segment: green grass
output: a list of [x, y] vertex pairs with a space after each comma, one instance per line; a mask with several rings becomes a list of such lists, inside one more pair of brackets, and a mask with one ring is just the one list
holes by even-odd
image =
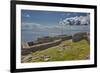
[[[89, 55], [90, 51], [90, 47], [87, 41], [85, 40], [83, 40], [78, 42], [66, 41], [62, 42], [60, 45], [49, 48], [41, 51], [34, 52], [30, 55], [32, 55], [32, 60], [29, 62], [39, 62], [54, 61], [59, 61], [74, 60], [85, 60], [88, 55]], [[44, 60], [46, 59], [43, 57], [48, 56], [49, 57], [48, 60]]]

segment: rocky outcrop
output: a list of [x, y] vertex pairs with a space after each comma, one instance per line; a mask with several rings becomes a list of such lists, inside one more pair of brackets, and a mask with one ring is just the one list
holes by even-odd
[[82, 33], [77, 33], [72, 36], [72, 40], [73, 42], [77, 42], [83, 40], [84, 39], [88, 41], [89, 42], [90, 41], [89, 34], [90, 33], [84, 32], [80, 32]]

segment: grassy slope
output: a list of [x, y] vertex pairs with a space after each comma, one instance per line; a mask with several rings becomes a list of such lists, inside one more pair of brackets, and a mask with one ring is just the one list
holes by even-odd
[[[66, 41], [62, 42], [60, 45], [53, 47], [40, 51], [35, 52], [31, 54], [32, 56], [32, 58], [30, 62], [38, 62], [53, 61], [58, 61], [73, 60], [82, 60], [86, 59], [87, 56], [89, 56], [90, 48], [90, 47], [86, 40], [83, 40], [78, 42]], [[45, 60], [44, 56], [49, 56], [48, 60]]]

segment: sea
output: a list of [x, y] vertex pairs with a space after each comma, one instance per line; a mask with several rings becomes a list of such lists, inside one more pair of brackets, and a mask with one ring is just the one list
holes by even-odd
[[[79, 32], [88, 32], [89, 34], [90, 30], [90, 29], [86, 27], [86, 29], [76, 29], [76, 27], [75, 25], [75, 29], [67, 30], [56, 30], [56, 29], [52, 31], [35, 31], [28, 29], [30, 30], [21, 30], [21, 42], [27, 42], [36, 41], [38, 37], [39, 38], [47, 36], [51, 36], [64, 35], [72, 35]], [[77, 28], [82, 28], [82, 26], [81, 26]], [[89, 27], [89, 26], [88, 25], [88, 27]], [[74, 28], [74, 27], [73, 26], [73, 28]]]

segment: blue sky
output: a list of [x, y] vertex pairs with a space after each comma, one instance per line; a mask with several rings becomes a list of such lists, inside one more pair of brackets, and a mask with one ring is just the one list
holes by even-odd
[[21, 10], [21, 15], [22, 19], [21, 17], [22, 23], [24, 22], [25, 23], [32, 23], [32, 22], [45, 25], [56, 25], [60, 22], [58, 21], [62, 21], [63, 19], [77, 16], [86, 16], [87, 14], [88, 13], [84, 13], [70, 12], [62, 12], [48, 11], [38, 11], [34, 10], [36, 11], [32, 10]]

